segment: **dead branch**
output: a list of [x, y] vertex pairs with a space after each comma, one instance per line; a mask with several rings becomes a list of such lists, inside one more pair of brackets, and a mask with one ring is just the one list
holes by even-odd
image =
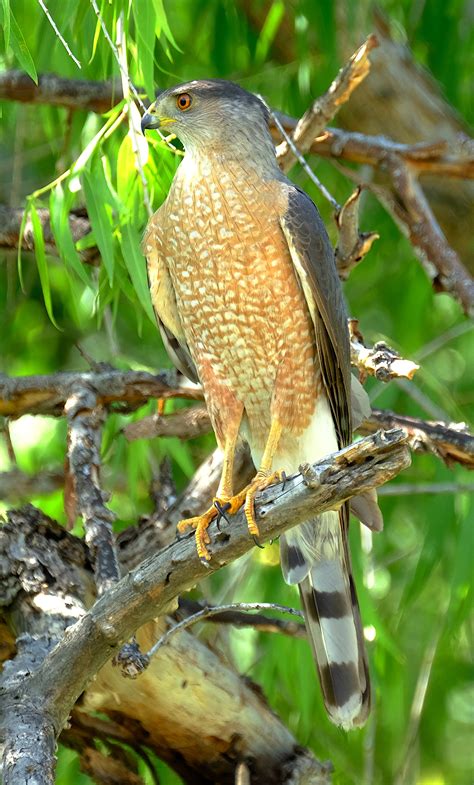
[[16, 418], [26, 414], [45, 414], [55, 416], [63, 415], [66, 402], [76, 389], [90, 387], [95, 391], [97, 398], [97, 405], [108, 407], [121, 403], [121, 411], [132, 411], [150, 398], [160, 398], [179, 397], [191, 399], [202, 399], [202, 391], [184, 383], [177, 383], [175, 371], [160, 373], [156, 375], [141, 371], [130, 371], [124, 372], [105, 366], [102, 371], [80, 372], [60, 372], [49, 375], [27, 376], [14, 378], [0, 373], [0, 415]]
[[433, 454], [440, 458], [449, 466], [458, 463], [469, 469], [474, 469], [474, 437], [469, 431], [466, 423], [455, 423], [429, 422], [413, 417], [401, 415], [388, 411], [374, 409], [370, 418], [362, 423], [358, 430], [362, 434], [373, 433], [379, 429], [403, 428], [407, 431], [411, 449], [416, 452]]
[[403, 232], [407, 236], [430, 279], [436, 292], [446, 291], [456, 298], [461, 304], [466, 315], [474, 316], [474, 281], [462, 264], [458, 256], [448, 243], [433, 213], [425, 196], [414, 175], [398, 156], [387, 156], [386, 165], [390, 173], [394, 195], [379, 186], [368, 186], [378, 197], [392, 215]]
[[227, 610], [185, 598], [179, 598], [179, 609], [176, 615], [180, 618], [186, 618], [194, 616], [202, 611], [211, 610], [210, 614], [205, 617], [206, 622], [221, 624], [228, 624], [237, 627], [251, 627], [263, 632], [283, 634], [287, 636], [306, 639], [306, 630], [304, 624], [300, 622], [271, 617], [260, 613], [254, 613], [250, 615], [238, 609], [232, 610]]
[[64, 483], [64, 471], [59, 469], [40, 471], [33, 475], [27, 474], [16, 467], [8, 471], [0, 472], [0, 499], [12, 503], [30, 499], [42, 495], [47, 495], [62, 487]]
[[348, 319], [351, 349], [351, 362], [353, 366], [358, 368], [361, 382], [369, 375], [375, 376], [379, 381], [387, 382], [395, 378], [407, 378], [411, 380], [419, 367], [416, 363], [404, 359], [384, 342], [378, 342], [371, 348], [365, 347], [363, 337], [358, 328], [359, 323], [358, 319]]
[[362, 187], [358, 186], [342, 207], [337, 210], [335, 216], [338, 233], [338, 242], [335, 251], [335, 260], [339, 276], [343, 280], [347, 280], [351, 271], [365, 256], [370, 250], [374, 241], [380, 238], [376, 232], [359, 232], [359, 210]]
[[[340, 71], [326, 93], [315, 101], [298, 122], [294, 131], [293, 140], [299, 151], [304, 153], [309, 150], [313, 141], [322, 131], [337, 112], [340, 105], [346, 102], [355, 88], [360, 84], [367, 75], [370, 69], [369, 53], [379, 44], [375, 35], [370, 35], [363, 44], [352, 56], [349, 61]], [[295, 162], [294, 154], [285, 140], [277, 147], [277, 157], [282, 170], [287, 172]]]
[[100, 454], [101, 434], [106, 414], [105, 408], [97, 403], [97, 395], [92, 388], [83, 386], [70, 395], [64, 407], [68, 422], [68, 470], [71, 480], [71, 488], [65, 499], [72, 525], [78, 511], [83, 519], [85, 531], [85, 540], [89, 548], [93, 559], [96, 584], [99, 595], [107, 590], [121, 578], [113, 531], [113, 523], [116, 516], [106, 505], [107, 496], [100, 486]]
[[[51, 782], [54, 741], [64, 725], [73, 706], [89, 681], [138, 627], [167, 612], [177, 596], [210, 572], [214, 572], [250, 549], [251, 545], [243, 512], [233, 516], [231, 522], [211, 528], [213, 559], [207, 567], [196, 558], [194, 537], [186, 537], [148, 559], [98, 599], [91, 610], [76, 623], [35, 669], [28, 668], [25, 675], [8, 680], [2, 695], [5, 741], [5, 785], [15, 782], [28, 764], [31, 777], [38, 771], [38, 783]], [[280, 535], [288, 526], [288, 519], [295, 525], [307, 516], [333, 507], [351, 496], [380, 484], [393, 477], [411, 462], [404, 432], [399, 430], [367, 438], [304, 469], [304, 475], [298, 474], [281, 484], [268, 489], [257, 497], [256, 511], [262, 542]], [[25, 759], [24, 750], [30, 748], [27, 727], [44, 742], [36, 744], [42, 755]], [[18, 737], [19, 722], [23, 723]]]

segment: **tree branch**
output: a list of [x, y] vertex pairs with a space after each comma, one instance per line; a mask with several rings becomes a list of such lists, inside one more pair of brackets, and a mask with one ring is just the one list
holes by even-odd
[[379, 381], [387, 382], [395, 378], [406, 378], [411, 380], [419, 367], [415, 362], [401, 358], [399, 354], [388, 346], [385, 342], [379, 341], [371, 348], [365, 347], [363, 337], [358, 328], [359, 323], [358, 319], [348, 319], [351, 351], [351, 365], [358, 368], [362, 383], [368, 375], [375, 376]]
[[[370, 35], [363, 44], [352, 56], [349, 61], [340, 71], [325, 94], [317, 99], [297, 123], [293, 135], [293, 140], [298, 149], [302, 154], [310, 150], [313, 141], [322, 131], [337, 112], [340, 105], [346, 102], [353, 91], [367, 75], [370, 69], [369, 53], [379, 44], [375, 35]], [[277, 148], [277, 156], [280, 166], [284, 172], [288, 171], [294, 163], [296, 158], [287, 141], [283, 141]]]
[[[220, 534], [215, 524], [211, 525], [212, 561], [205, 567], [196, 556], [194, 537], [188, 536], [149, 558], [99, 598], [89, 612], [70, 628], [59, 644], [48, 654], [38, 669], [23, 676], [21, 684], [8, 685], [1, 696], [2, 714], [5, 719], [5, 785], [17, 782], [25, 743], [24, 737], [20, 746], [16, 730], [16, 720], [20, 709], [32, 728], [42, 727], [48, 739], [47, 749], [52, 753], [52, 742], [59, 734], [74, 704], [91, 679], [138, 627], [169, 611], [177, 596], [203, 578], [247, 552], [252, 546], [243, 511], [231, 517], [229, 524], [222, 521]], [[370, 437], [326, 458], [286, 481], [284, 489], [280, 484], [267, 489], [257, 496], [256, 515], [262, 542], [280, 535], [288, 528], [288, 520], [294, 526], [311, 515], [332, 508], [352, 496], [387, 481], [409, 465], [410, 457], [404, 432], [399, 430]], [[51, 755], [45, 768], [45, 762], [31, 761], [31, 777], [38, 776], [38, 782], [52, 782]]]

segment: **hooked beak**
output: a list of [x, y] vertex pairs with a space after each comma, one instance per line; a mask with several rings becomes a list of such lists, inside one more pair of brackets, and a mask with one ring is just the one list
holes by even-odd
[[145, 113], [141, 120], [141, 130], [144, 135], [146, 129], [158, 129], [160, 126], [160, 118], [149, 113]]

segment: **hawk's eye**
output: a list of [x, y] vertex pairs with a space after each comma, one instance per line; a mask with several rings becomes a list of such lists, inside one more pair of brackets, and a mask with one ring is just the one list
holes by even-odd
[[183, 111], [187, 110], [191, 106], [192, 100], [191, 96], [187, 93], [184, 93], [177, 96], [176, 103], [178, 108]]

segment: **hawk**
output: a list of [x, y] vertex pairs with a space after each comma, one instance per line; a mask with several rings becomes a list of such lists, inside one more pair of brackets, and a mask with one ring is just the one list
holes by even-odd
[[[302, 462], [312, 462], [349, 444], [352, 434], [350, 353], [345, 307], [330, 242], [318, 211], [309, 197], [280, 171], [268, 125], [269, 112], [262, 100], [229, 81], [212, 79], [187, 82], [161, 92], [142, 119], [142, 130], [167, 127], [181, 140], [186, 151], [165, 201], [150, 220], [144, 239], [152, 301], [165, 345], [176, 367], [192, 380], [201, 383], [217, 441], [224, 454], [222, 475], [214, 505], [200, 516], [180, 522], [179, 532], [194, 527], [198, 554], [202, 560], [210, 559], [208, 525], [223, 510], [235, 511], [243, 505], [251, 535], [259, 536], [254, 511], [255, 494], [281, 477], [280, 467], [293, 474]], [[324, 701], [331, 721], [347, 729], [363, 724], [370, 709], [369, 674], [347, 540], [349, 509], [348, 502], [341, 509], [316, 515], [281, 538], [281, 563], [286, 582], [299, 585], [309, 637], [318, 668]], [[238, 438], [247, 440], [257, 472], [251, 484], [236, 494], [232, 485], [233, 459]]]

